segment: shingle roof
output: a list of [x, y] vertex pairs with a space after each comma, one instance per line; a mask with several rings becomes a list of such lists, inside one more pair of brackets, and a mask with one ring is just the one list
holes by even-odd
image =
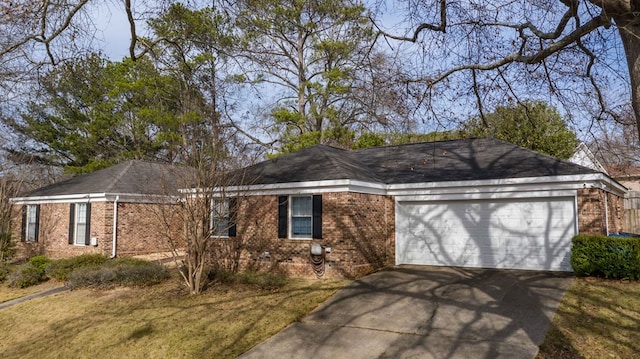
[[351, 156], [348, 151], [324, 145], [317, 145], [256, 164], [240, 171], [248, 181], [254, 181], [261, 184], [268, 183], [277, 183], [298, 182], [316, 180], [353, 179], [378, 182], [382, 180], [364, 164]]
[[570, 175], [597, 173], [597, 171], [495, 139], [464, 139], [391, 146], [375, 147], [353, 151], [343, 150], [322, 145], [315, 146], [249, 167], [244, 170], [245, 183], [258, 184], [268, 184], [339, 179], [349, 179], [391, 184], [396, 184], [513, 178]]
[[37, 189], [29, 193], [27, 197], [66, 195], [92, 193], [123, 194], [162, 195], [176, 194], [178, 189], [184, 187], [184, 182], [180, 181], [180, 174], [184, 172], [182, 168], [170, 165], [136, 160], [130, 160], [111, 167], [75, 177]]

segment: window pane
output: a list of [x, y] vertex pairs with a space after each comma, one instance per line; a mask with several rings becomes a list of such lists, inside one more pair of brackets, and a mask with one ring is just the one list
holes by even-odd
[[292, 216], [312, 216], [312, 197], [292, 197]]
[[84, 203], [79, 203], [77, 204], [76, 205], [76, 223], [86, 223], [86, 211], [87, 205]]
[[212, 231], [214, 236], [228, 236], [228, 223], [227, 219], [221, 218], [212, 221]]
[[292, 217], [292, 236], [311, 236], [312, 232], [312, 217]]
[[26, 241], [30, 241], [32, 242], [36, 240], [35, 236], [36, 232], [36, 227], [35, 223], [29, 223], [27, 229]]
[[86, 224], [82, 223], [78, 223], [76, 227], [75, 240], [75, 244], [81, 245], [85, 245], [86, 229]]

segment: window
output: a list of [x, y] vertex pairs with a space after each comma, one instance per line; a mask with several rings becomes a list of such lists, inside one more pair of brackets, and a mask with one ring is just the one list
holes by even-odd
[[32, 242], [38, 242], [39, 222], [39, 215], [40, 205], [28, 205], [23, 208], [22, 233], [23, 241]]
[[291, 238], [311, 238], [312, 234], [312, 221], [313, 217], [312, 206], [312, 196], [306, 196], [304, 197], [291, 197]]
[[236, 198], [231, 198], [227, 199], [213, 199], [212, 201], [210, 217], [210, 229], [212, 237], [235, 237], [236, 233], [236, 227], [234, 222], [236, 202]]
[[312, 196], [278, 196], [278, 238], [307, 239], [322, 239], [322, 195], [314, 195]]
[[80, 245], [90, 245], [90, 229], [91, 207], [90, 203], [72, 203], [70, 207], [69, 240], [69, 244]]

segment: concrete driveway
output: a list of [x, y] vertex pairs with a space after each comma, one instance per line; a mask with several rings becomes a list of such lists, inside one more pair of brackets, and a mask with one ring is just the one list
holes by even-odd
[[414, 266], [400, 266], [367, 276], [347, 286], [310, 314], [246, 353], [240, 358], [346, 358], [350, 359], [371, 358], [534, 358], [549, 326], [552, 317], [566, 288], [572, 283], [570, 274], [527, 271]]

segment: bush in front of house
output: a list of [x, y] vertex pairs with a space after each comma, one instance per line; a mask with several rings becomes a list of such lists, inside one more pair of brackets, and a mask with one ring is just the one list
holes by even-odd
[[573, 237], [572, 242], [573, 244], [571, 252], [571, 265], [576, 275], [583, 276], [597, 276], [614, 279], [640, 279], [640, 237], [612, 237], [597, 235], [578, 235]]
[[45, 274], [45, 266], [52, 260], [42, 255], [38, 255], [30, 258], [26, 263], [18, 267], [7, 276], [9, 286], [13, 287], [24, 288], [35, 285], [48, 279]]
[[45, 256], [41, 255], [37, 255], [28, 259], [28, 263], [32, 265], [34, 267], [42, 271], [42, 272], [43, 277], [45, 273], [45, 269], [46, 265], [52, 262], [52, 260]]
[[61, 259], [53, 261], [47, 265], [45, 267], [46, 274], [51, 277], [61, 281], [67, 281], [71, 272], [79, 268], [90, 267], [97, 267], [103, 264], [109, 260], [107, 256], [100, 254], [84, 254], [74, 257]]
[[259, 272], [254, 270], [249, 270], [237, 273], [224, 270], [225, 269], [217, 269], [219, 270], [214, 270], [209, 273], [209, 280], [213, 282], [229, 284], [235, 284], [255, 286], [265, 290], [274, 290], [280, 288], [286, 284], [288, 280], [288, 276], [282, 271]]
[[123, 257], [109, 260], [98, 267], [92, 266], [82, 267], [75, 270], [68, 276], [68, 284], [70, 288], [88, 287], [106, 289], [118, 286], [148, 286], [158, 284], [171, 277], [167, 268], [162, 264], [155, 262], [150, 262], [139, 259]]

